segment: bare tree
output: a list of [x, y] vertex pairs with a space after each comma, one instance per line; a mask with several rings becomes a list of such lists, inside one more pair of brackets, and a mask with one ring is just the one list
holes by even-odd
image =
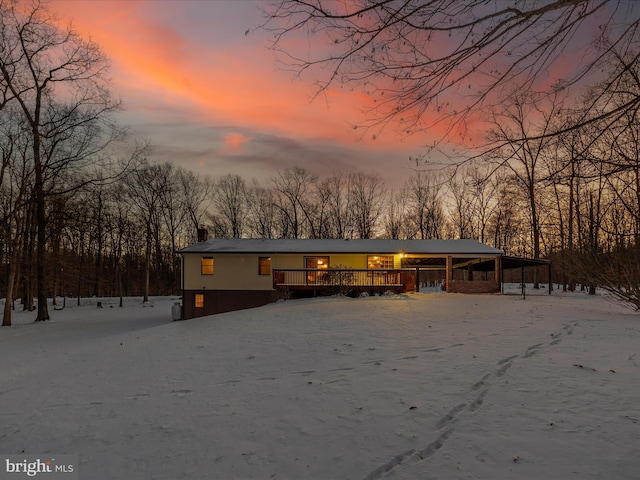
[[[571, 265], [575, 260], [575, 254], [581, 243], [583, 217], [581, 213], [585, 203], [582, 198], [584, 194], [589, 188], [588, 184], [591, 180], [600, 176], [591, 156], [594, 152], [594, 143], [602, 134], [596, 124], [573, 130], [560, 137], [549, 145], [549, 154], [542, 157], [546, 168], [554, 205], [551, 208], [552, 223], [556, 226], [555, 231], [549, 233], [557, 238], [551, 241], [558, 251], [554, 261], [562, 273], [560, 278], [564, 290], [574, 290], [576, 280], [570, 276]], [[576, 119], [570, 118], [565, 120], [563, 117], [582, 114], [581, 108], [577, 108], [574, 112], [567, 109], [560, 114], [559, 122], [574, 123]]]
[[[593, 126], [602, 132], [596, 137], [598, 141], [589, 143], [590, 159], [598, 173], [606, 179], [609, 187], [616, 195], [618, 200], [624, 207], [632, 218], [635, 218], [636, 228], [634, 242], [640, 245], [640, 106], [634, 109], [626, 109], [619, 114], [615, 122], [600, 122]], [[640, 47], [633, 45], [634, 49], [621, 52], [614, 48], [616, 55], [610, 64], [611, 76], [617, 79], [614, 88], [609, 88], [601, 83], [595, 86], [590, 93], [599, 99], [603, 110], [617, 110], [631, 99], [640, 96]]]
[[310, 226], [311, 238], [335, 238], [332, 232], [333, 219], [331, 213], [331, 201], [332, 193], [325, 182], [316, 181], [310, 197], [307, 202], [307, 216]]
[[552, 139], [544, 135], [554, 127], [553, 123], [561, 104], [560, 98], [556, 96], [550, 99], [540, 97], [531, 92], [520, 92], [512, 94], [512, 101], [508, 102], [498, 111], [494, 113], [492, 122], [493, 127], [488, 136], [501, 145], [488, 154], [493, 161], [511, 171], [527, 198], [534, 258], [539, 258], [541, 253], [541, 237], [542, 233], [539, 208], [540, 204], [538, 196], [542, 179], [546, 178], [547, 172], [539, 172], [545, 168], [544, 158], [552, 144]]
[[608, 252], [587, 252], [575, 258], [571, 266], [571, 274], [577, 277], [589, 279], [590, 285], [600, 287], [621, 301], [633, 306], [636, 310], [640, 310], [640, 251], [637, 245], [626, 248], [618, 248]]
[[254, 179], [251, 185], [247, 190], [247, 225], [250, 236], [254, 238], [273, 238], [275, 232], [276, 214], [277, 212], [272, 191], [263, 187]]
[[129, 205], [123, 201], [126, 197], [120, 184], [116, 183], [110, 185], [107, 191], [107, 205], [105, 220], [105, 229], [107, 232], [107, 237], [111, 262], [113, 266], [112, 280], [115, 285], [114, 294], [119, 297], [119, 306], [123, 307], [123, 295], [124, 297], [122, 260], [124, 255], [125, 245], [131, 233], [136, 230], [135, 225], [129, 213]]
[[452, 237], [461, 239], [473, 237], [472, 231], [473, 221], [473, 194], [468, 187], [464, 178], [453, 176], [448, 183], [448, 188], [452, 205], [449, 209], [450, 224], [454, 230]]
[[486, 167], [470, 166], [466, 171], [466, 183], [473, 195], [472, 212], [474, 238], [483, 243], [487, 243], [487, 231], [489, 223], [496, 210], [498, 201], [498, 194], [500, 186], [505, 180], [504, 175], [494, 172]]
[[313, 204], [310, 200], [313, 196], [315, 185], [318, 177], [300, 166], [288, 169], [281, 173], [273, 180], [274, 192], [277, 196], [275, 204], [278, 210], [282, 220], [280, 236], [287, 238], [302, 238], [307, 236], [315, 239], [314, 223], [309, 221], [312, 215]]
[[182, 169], [178, 171], [178, 181], [181, 194], [186, 212], [191, 225], [189, 238], [191, 242], [195, 242], [197, 238], [197, 231], [203, 224], [204, 219], [213, 199], [214, 184], [210, 177], [206, 176], [198, 175], [191, 171]]
[[441, 238], [445, 222], [445, 217], [442, 202], [439, 180], [433, 173], [424, 171], [418, 171], [415, 175], [411, 176], [407, 182], [404, 190], [407, 196], [408, 217], [411, 223], [412, 231], [409, 238], [429, 239]]
[[348, 175], [341, 173], [337, 173], [327, 178], [322, 181], [319, 188], [324, 192], [327, 198], [328, 219], [328, 229], [327, 236], [330, 238], [337, 238], [339, 239], [352, 238], [353, 234], [353, 212], [349, 205], [348, 192]]
[[[125, 179], [128, 199], [130, 200], [132, 212], [144, 230], [145, 246], [143, 302], [149, 302], [150, 286], [150, 276], [153, 244], [155, 240], [157, 246], [162, 205], [161, 201], [162, 191], [166, 186], [167, 175], [162, 172], [168, 168], [168, 164], [154, 164], [143, 158], [137, 166]], [[156, 261], [158, 252], [156, 247]]]
[[[463, 127], [470, 114], [490, 105], [499, 103], [504, 97], [503, 89], [526, 91], [541, 89], [548, 80], [548, 72], [563, 61], [562, 54], [569, 52], [580, 56], [582, 62], [578, 68], [557, 79], [552, 88], [565, 88], [597, 72], [597, 68], [614, 46], [637, 38], [640, 19], [640, 8], [636, 3], [622, 0], [535, 0], [515, 3], [478, 0], [397, 1], [379, 0], [356, 0], [349, 2], [335, 2], [323, 0], [273, 0], [265, 12], [267, 19], [265, 27], [274, 34], [273, 47], [280, 55], [284, 68], [311, 75], [317, 79], [318, 92], [323, 92], [336, 83], [356, 85], [369, 95], [376, 104], [364, 126], [383, 128], [390, 120], [397, 120], [404, 132], [420, 131], [448, 119], [451, 134], [454, 127]], [[314, 38], [314, 45], [302, 51], [299, 42], [288, 42], [289, 38], [302, 33]], [[622, 108], [631, 108], [640, 103], [640, 98], [630, 98]], [[584, 116], [570, 129], [593, 121], [592, 117]], [[434, 122], [428, 114], [432, 111], [438, 116]], [[609, 111], [600, 113], [605, 117], [616, 114]], [[544, 134], [555, 135], [564, 130], [555, 130]], [[594, 22], [599, 28], [594, 32]]]
[[109, 63], [97, 45], [82, 39], [70, 26], [65, 30], [58, 30], [55, 20], [39, 0], [26, 2], [19, 8], [16, 0], [1, 0], [0, 5], [0, 89], [2, 93], [2, 105], [17, 105], [29, 126], [32, 159], [34, 168], [34, 194], [37, 226], [36, 259], [38, 306], [36, 321], [48, 320], [45, 250], [46, 242], [46, 210], [48, 183], [55, 184], [61, 173], [72, 165], [87, 160], [109, 140], [110, 135], [105, 129], [109, 115], [117, 106], [109, 94], [106, 75]]
[[382, 179], [379, 175], [374, 173], [366, 174], [358, 172], [349, 175], [348, 180], [348, 191], [349, 207], [353, 216], [355, 232], [358, 238], [373, 238], [377, 232], [378, 224], [383, 213], [386, 193]]
[[180, 182], [181, 170], [176, 167], [172, 164], [167, 165], [171, 167], [164, 170], [166, 176], [165, 187], [161, 192], [161, 219], [165, 226], [166, 238], [164, 243], [169, 247], [162, 249], [162, 245], [158, 244], [158, 251], [165, 251], [167, 257], [165, 263], [168, 267], [168, 271], [164, 276], [165, 284], [169, 291], [178, 291], [180, 288], [180, 278], [179, 274], [180, 264], [180, 259], [177, 253], [179, 246], [187, 246], [179, 243], [181, 235], [183, 231], [183, 226], [187, 220], [187, 215], [186, 204], [180, 188]]
[[[631, 257], [634, 253], [633, 249], [639, 240], [637, 227], [640, 217], [640, 159], [638, 107], [628, 108], [629, 102], [640, 95], [640, 59], [636, 43], [622, 43], [611, 47], [611, 54], [606, 65], [608, 74], [606, 79], [593, 85], [581, 99], [580, 103], [567, 114], [573, 117], [583, 118], [587, 109], [600, 120], [561, 137], [552, 172], [560, 229], [560, 242], [563, 248], [560, 260], [564, 275], [563, 279], [564, 287], [572, 290], [577, 280], [589, 284], [590, 293], [595, 293], [596, 283], [606, 289], [606, 282], [611, 282], [616, 276], [591, 273], [586, 266], [590, 261], [594, 270], [599, 269], [602, 258], [618, 259], [621, 253], [628, 249]], [[616, 112], [605, 118], [604, 112]], [[566, 213], [561, 212], [563, 201]], [[576, 123], [572, 118], [567, 123]], [[627, 282], [633, 277], [627, 276]]]
[[233, 174], [222, 176], [216, 183], [213, 204], [215, 208], [214, 219], [219, 219], [214, 223], [218, 223], [218, 236], [233, 238], [241, 238], [243, 234], [244, 224], [246, 216], [247, 207], [246, 188], [245, 182], [239, 175]]
[[2, 326], [12, 326], [11, 311], [20, 273], [20, 265], [19, 261], [26, 232], [26, 224], [32, 188], [32, 166], [28, 159], [30, 146], [21, 131], [25, 126], [23, 121], [8, 118], [17, 114], [8, 108], [0, 112], [0, 223], [2, 227], [0, 231], [0, 241], [4, 247], [5, 258], [0, 258], [0, 263], [6, 266], [6, 286], [4, 294], [5, 300]]
[[523, 232], [522, 224], [527, 222], [523, 220], [520, 212], [527, 206], [521, 204], [521, 198], [516, 192], [514, 177], [506, 176], [505, 181], [501, 182], [498, 192], [498, 199], [494, 213], [490, 220], [488, 227], [488, 231], [493, 240], [492, 242], [493, 246], [502, 250], [509, 255], [526, 255], [526, 249], [522, 247], [523, 242], [518, 240], [523, 236], [528, 237]]
[[404, 193], [401, 189], [400, 191], [392, 191], [389, 196], [389, 200], [386, 206], [386, 214], [384, 217], [384, 233], [387, 238], [394, 239], [401, 239], [408, 238], [407, 226], [408, 222], [407, 213], [407, 201]]

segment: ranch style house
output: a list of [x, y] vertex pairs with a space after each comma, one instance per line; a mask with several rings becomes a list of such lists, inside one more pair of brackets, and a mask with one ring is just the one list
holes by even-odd
[[209, 239], [179, 250], [182, 260], [182, 318], [186, 319], [265, 305], [278, 299], [341, 293], [351, 295], [417, 291], [421, 286], [430, 285], [453, 293], [499, 293], [501, 289], [503, 251], [470, 239], [450, 240], [327, 239]]

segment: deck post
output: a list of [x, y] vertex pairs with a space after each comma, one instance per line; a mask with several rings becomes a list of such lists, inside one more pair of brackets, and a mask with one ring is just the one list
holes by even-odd
[[453, 276], [453, 264], [452, 257], [447, 255], [446, 260], [446, 292], [449, 293]]

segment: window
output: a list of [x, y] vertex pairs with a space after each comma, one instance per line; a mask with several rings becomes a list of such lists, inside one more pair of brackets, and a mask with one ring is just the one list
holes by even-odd
[[194, 304], [195, 308], [203, 308], [204, 306], [204, 294], [195, 294]]
[[308, 269], [328, 269], [329, 265], [329, 257], [323, 256], [321, 257], [305, 257], [305, 267]]
[[201, 259], [201, 275], [213, 275], [214, 273], [214, 259], [211, 257], [204, 257], [202, 258]]
[[373, 255], [375, 256], [367, 256], [367, 263], [368, 269], [394, 269], [394, 260], [393, 256]]
[[[305, 269], [312, 269], [325, 270], [329, 268], [329, 257], [323, 256], [316, 257], [305, 257]], [[325, 274], [324, 272], [321, 273], [313, 271], [307, 271], [307, 283], [316, 283], [320, 281], [324, 278]]]
[[261, 275], [270, 275], [271, 273], [271, 258], [269, 257], [259, 257], [258, 262], [258, 274]]

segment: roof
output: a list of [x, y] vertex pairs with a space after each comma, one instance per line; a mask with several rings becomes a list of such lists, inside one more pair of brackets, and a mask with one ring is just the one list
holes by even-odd
[[502, 256], [502, 268], [506, 270], [511, 269], [534, 266], [547, 265], [551, 265], [551, 260], [543, 259], [531, 259], [522, 257], [510, 256]]
[[455, 254], [502, 255], [502, 251], [471, 239], [449, 240], [411, 240], [377, 239], [232, 239], [210, 239], [182, 249], [178, 253], [184, 254], [195, 253], [256, 253], [260, 254], [295, 253], [367, 253], [392, 254], [396, 253], [415, 254]]

